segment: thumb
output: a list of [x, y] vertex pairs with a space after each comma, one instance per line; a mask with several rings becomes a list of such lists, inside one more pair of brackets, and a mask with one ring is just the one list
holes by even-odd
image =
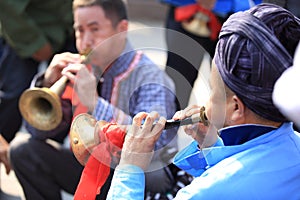
[[6, 169], [6, 174], [10, 174], [9, 173], [11, 169], [11, 168], [8, 157], [8, 151], [9, 145], [5, 139], [3, 138], [1, 134], [0, 135], [0, 163], [2, 162], [4, 165]]
[[7, 156], [6, 159], [2, 160], [2, 161], [4, 165], [6, 170], [6, 174], [8, 175], [9, 174], [11, 170], [11, 166], [8, 159], [7, 160]]

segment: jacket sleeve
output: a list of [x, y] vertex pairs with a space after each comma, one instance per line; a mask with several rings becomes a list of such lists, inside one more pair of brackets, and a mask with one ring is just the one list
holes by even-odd
[[[209, 165], [207, 160], [206, 159], [206, 155], [208, 150], [203, 149], [203, 150], [199, 149], [198, 144], [195, 140], [192, 143], [185, 148], [178, 152], [174, 158], [174, 159], [173, 163], [178, 167], [183, 170], [195, 177], [197, 177], [201, 176], [201, 174], [205, 172]], [[214, 147], [220, 146], [224, 146], [223, 142], [221, 138], [219, 138], [213, 146]]]
[[133, 199], [136, 200], [144, 200], [144, 199], [145, 177], [144, 172], [142, 169], [136, 166], [132, 165], [119, 165], [115, 170], [110, 189], [108, 193], [107, 200], [116, 200], [114, 199], [123, 200]]

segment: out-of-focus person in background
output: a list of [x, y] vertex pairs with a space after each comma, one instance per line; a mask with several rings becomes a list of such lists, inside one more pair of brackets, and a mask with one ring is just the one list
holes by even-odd
[[[285, 115], [295, 123], [294, 128], [299, 131], [300, 129], [300, 124], [299, 120], [300, 112], [299, 102], [300, 97], [297, 92], [293, 92], [293, 87], [297, 88], [297, 82], [299, 78], [299, 67], [300, 63], [299, 58], [299, 49], [298, 51], [298, 55], [294, 54], [294, 62], [293, 66], [284, 72], [282, 76], [278, 81], [274, 89], [273, 100], [276, 105]], [[278, 5], [292, 12], [296, 17], [300, 18], [300, 1], [296, 0], [263, 0], [264, 3], [270, 3]]]
[[294, 56], [294, 59], [293, 66], [287, 69], [276, 82], [273, 93], [273, 99], [274, 103], [285, 116], [295, 123], [297, 129], [300, 130], [300, 93], [296, 91], [298, 91], [300, 83], [300, 45], [298, 45], [297, 50]]
[[13, 139], [20, 128], [22, 124], [22, 118], [20, 113], [18, 104], [20, 96], [25, 89], [29, 88], [31, 82], [33, 77], [38, 71], [40, 65], [43, 61], [48, 62], [54, 54], [63, 51], [71, 51], [76, 52], [75, 43], [75, 39], [73, 30], [72, 5], [72, 0], [54, 0], [42, 2], [34, 0], [23, 0], [21, 1], [13, 0], [7, 1], [0, 1], [0, 93], [0, 131], [4, 144], [0, 142], [1, 147], [0, 154], [0, 161], [5, 164], [8, 174], [10, 167], [6, 161], [7, 157], [7, 147], [4, 143], [8, 143]]
[[296, 16], [299, 18], [300, 18], [300, 1], [298, 0], [263, 0], [263, 3], [270, 3], [278, 5], [290, 11]]
[[228, 17], [230, 14], [248, 9], [254, 5], [261, 3], [261, 0], [181, 0], [161, 0], [161, 2], [168, 5], [169, 7], [165, 24], [166, 32], [167, 55], [166, 70], [167, 74], [175, 81], [178, 109], [183, 109], [188, 105], [191, 92], [198, 75], [198, 71], [201, 65], [205, 53], [209, 54], [210, 58], [214, 57], [215, 48], [219, 31], [222, 24]]

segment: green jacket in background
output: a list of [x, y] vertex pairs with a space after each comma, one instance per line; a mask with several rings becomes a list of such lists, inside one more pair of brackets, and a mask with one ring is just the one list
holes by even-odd
[[47, 1], [35, 0], [0, 0], [0, 37], [3, 37], [8, 43], [21, 57], [25, 58], [29, 57], [48, 42], [52, 45], [54, 53], [62, 48], [67, 38], [69, 37], [73, 30], [72, 0], [51, 0]]

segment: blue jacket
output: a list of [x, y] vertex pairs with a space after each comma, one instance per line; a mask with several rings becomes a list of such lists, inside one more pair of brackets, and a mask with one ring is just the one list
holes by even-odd
[[[213, 7], [213, 12], [217, 14], [218, 15], [226, 15], [232, 13], [249, 9], [251, 6], [256, 5], [263, 2], [261, 1], [263, 0], [217, 0], [214, 9]], [[182, 6], [190, 4], [193, 4], [197, 1], [193, 0], [161, 0], [161, 2], [175, 6]]]
[[[280, 200], [284, 199], [295, 200], [300, 200], [300, 134], [294, 131], [291, 123], [285, 123], [279, 128], [273, 130], [240, 145], [224, 146], [221, 138], [214, 147], [201, 150], [197, 148], [197, 143], [193, 142], [179, 153], [175, 158], [174, 163], [181, 168], [195, 176], [195, 178], [190, 185], [180, 190], [175, 198], [179, 200], [186, 199], [226, 199], [230, 200], [235, 199], [265, 199]], [[114, 176], [109, 193], [108, 199], [143, 199], [144, 183], [144, 174], [142, 170], [136, 166], [126, 165], [116, 167]], [[239, 128], [239, 126], [225, 130], [230, 133], [230, 129], [234, 130]]]

